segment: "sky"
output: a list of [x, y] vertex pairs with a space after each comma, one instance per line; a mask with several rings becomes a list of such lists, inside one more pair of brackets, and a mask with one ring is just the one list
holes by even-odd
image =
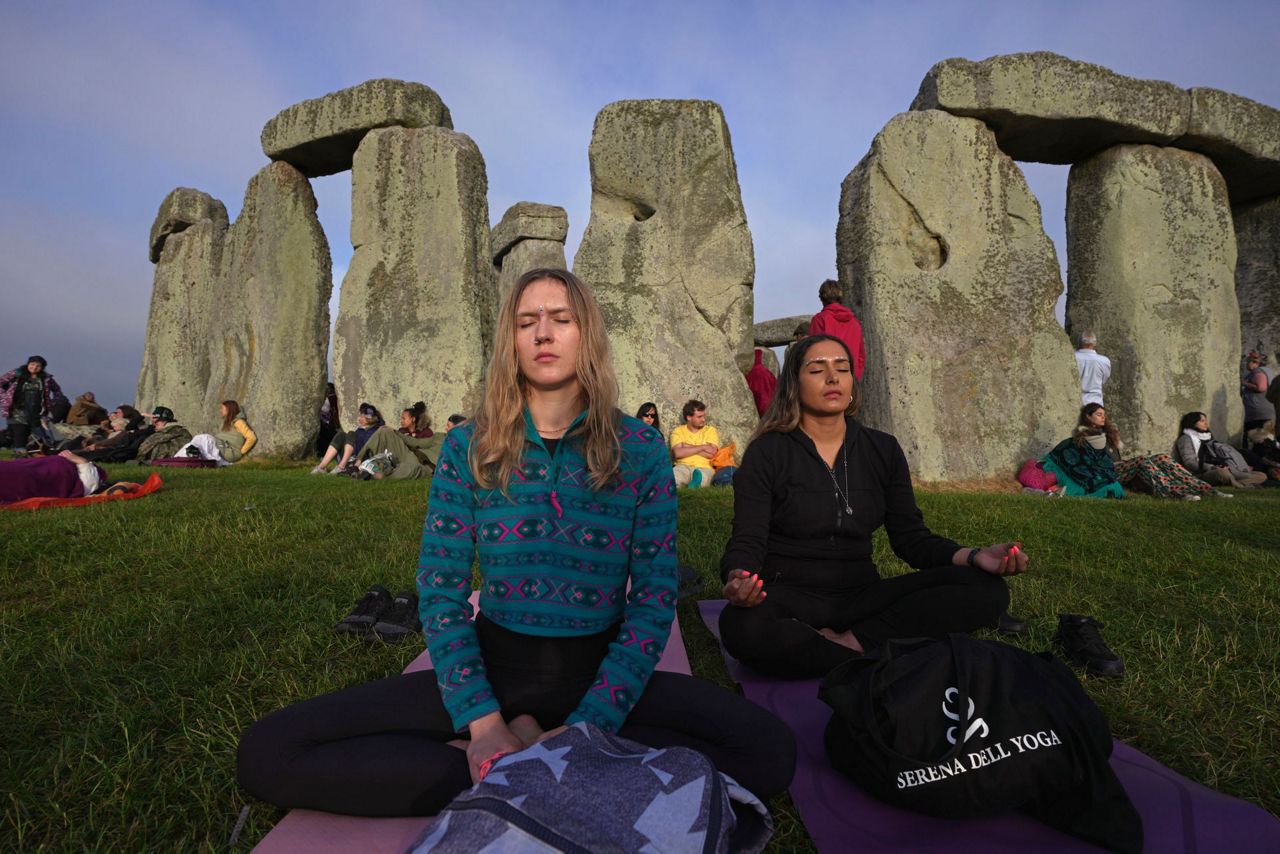
[[[451, 110], [455, 129], [474, 138], [486, 160], [491, 222], [520, 200], [560, 205], [568, 210], [570, 264], [590, 214], [588, 147], [595, 114], [610, 101], [634, 98], [694, 98], [716, 100], [726, 113], [756, 257], [755, 320], [815, 312], [817, 284], [834, 275], [839, 186], [889, 119], [909, 106], [927, 69], [940, 60], [1046, 49], [1137, 77], [1223, 89], [1280, 107], [1280, 2], [841, 2], [408, 2], [127, 2], [103, 4], [6, 0], [0, 12], [0, 372], [40, 353], [70, 398], [89, 389], [108, 407], [132, 401], [141, 359], [154, 269], [148, 258], [148, 233], [161, 201], [174, 186], [198, 187], [223, 201], [234, 219], [249, 178], [268, 162], [258, 140], [264, 123], [288, 105], [382, 76], [424, 83], [436, 90]], [[350, 179], [346, 173], [313, 181], [339, 284], [350, 259]], [[1064, 209], [1067, 167], [1023, 164], [1061, 261], [1065, 259]]]

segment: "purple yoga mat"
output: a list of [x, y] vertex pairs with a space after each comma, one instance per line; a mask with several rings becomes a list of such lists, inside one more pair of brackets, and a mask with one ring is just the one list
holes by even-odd
[[[296, 809], [289, 812], [254, 848], [254, 854], [347, 854], [354, 851], [363, 854], [400, 854], [411, 846], [433, 819], [429, 817], [403, 818], [362, 818], [301, 809]], [[677, 619], [674, 623], [657, 670], [690, 674], [689, 662]], [[425, 650], [404, 669], [405, 673], [431, 668], [430, 654]], [[478, 606], [478, 593], [472, 596], [472, 607]]]
[[[817, 698], [819, 679], [784, 681], [761, 675], [724, 653], [729, 673], [742, 687], [745, 696], [786, 721], [796, 733], [798, 752], [796, 777], [789, 791], [806, 829], [820, 852], [944, 852], [1080, 852], [1100, 850], [1020, 814], [968, 820], [943, 819], [906, 811], [875, 800], [829, 764], [823, 745], [823, 733], [832, 711]], [[1111, 764], [1144, 822], [1145, 852], [1230, 852], [1236, 854], [1280, 851], [1280, 821], [1258, 806], [1216, 792], [1190, 780], [1121, 742], [1114, 742]], [[719, 640], [718, 620], [725, 600], [699, 601], [700, 616]]]

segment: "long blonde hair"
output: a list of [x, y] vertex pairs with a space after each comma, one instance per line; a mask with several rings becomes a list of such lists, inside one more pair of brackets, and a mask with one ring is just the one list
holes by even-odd
[[525, 288], [534, 282], [549, 279], [564, 285], [579, 328], [580, 340], [575, 368], [587, 409], [585, 420], [563, 439], [576, 438], [582, 442], [592, 490], [601, 490], [616, 480], [620, 472], [621, 448], [617, 432], [620, 417], [617, 410], [618, 390], [602, 314], [592, 292], [573, 274], [563, 269], [539, 268], [523, 274], [502, 303], [495, 327], [494, 343], [487, 371], [484, 397], [475, 419], [475, 429], [467, 459], [478, 487], [489, 489], [498, 488], [506, 494], [512, 475], [523, 459], [526, 428], [524, 414], [527, 397], [527, 381], [520, 370], [515, 342], [517, 306]]
[[[851, 372], [853, 367], [853, 360], [846, 344], [838, 338], [828, 335], [817, 335], [804, 338], [794, 345], [781, 370], [774, 397], [759, 422], [750, 440], [770, 432], [791, 432], [799, 427], [801, 410], [799, 374], [808, 350], [818, 343], [825, 341], [832, 341], [840, 344], [848, 356]], [[844, 415], [852, 417], [857, 414], [861, 401], [861, 385], [854, 376], [850, 402]]]

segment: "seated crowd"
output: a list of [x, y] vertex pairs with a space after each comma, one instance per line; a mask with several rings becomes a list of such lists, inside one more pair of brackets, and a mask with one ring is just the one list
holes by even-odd
[[[707, 403], [690, 398], [669, 436], [663, 436], [657, 404], [646, 401], [631, 418], [619, 411], [617, 386], [602, 314], [590, 289], [567, 270], [539, 269], [522, 275], [500, 305], [481, 405], [471, 421], [457, 414], [437, 433], [422, 401], [402, 409], [395, 429], [369, 401], [360, 403], [355, 429], [342, 430], [332, 384], [319, 416], [330, 436], [312, 472], [368, 479], [431, 479], [416, 574], [419, 615], [434, 668], [360, 684], [273, 711], [243, 733], [237, 755], [239, 783], [252, 795], [275, 805], [367, 816], [433, 815], [474, 784], [503, 756], [528, 750], [581, 722], [653, 748], [692, 747], [762, 800], [786, 790], [795, 771], [796, 739], [787, 724], [741, 696], [694, 677], [656, 670], [676, 614], [677, 487], [733, 485], [732, 531], [718, 564], [725, 606], [718, 624], [726, 650], [751, 668], [781, 678], [820, 677], [899, 638], [942, 638], [1006, 625], [1012, 579], [1030, 569], [1029, 557], [1011, 531], [989, 545], [962, 544], [929, 529], [914, 493], [906, 455], [896, 438], [859, 421], [862, 332], [829, 283], [823, 283], [824, 315], [791, 347], [740, 463], [709, 420]], [[1184, 415], [1171, 454], [1130, 454], [1100, 402], [1089, 402], [1069, 435], [1037, 462], [1056, 495], [1123, 498], [1126, 485], [1162, 497], [1198, 498], [1280, 477], [1273, 422], [1254, 423], [1245, 453], [1213, 438], [1204, 412]], [[73, 494], [92, 495], [106, 479], [94, 462], [190, 456], [230, 465], [248, 455], [258, 440], [236, 400], [219, 405], [220, 430], [194, 436], [162, 405], [145, 417], [127, 405], [107, 413], [87, 394], [76, 400], [77, 429], [59, 440], [69, 447], [41, 464]], [[1120, 675], [1121, 663], [1100, 641], [1092, 618], [1063, 615], [1055, 641], [1093, 674]], [[1, 403], [28, 427], [38, 422], [53, 382], [34, 356], [10, 381]], [[916, 571], [884, 578], [873, 560], [873, 535], [883, 528], [894, 554]], [[473, 578], [478, 580], [478, 611], [472, 604]]]

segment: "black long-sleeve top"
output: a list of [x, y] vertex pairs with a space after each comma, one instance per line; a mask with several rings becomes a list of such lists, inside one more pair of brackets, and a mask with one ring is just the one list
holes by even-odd
[[915, 501], [906, 457], [894, 436], [868, 428], [848, 417], [843, 456], [837, 454], [834, 475], [841, 491], [846, 491], [853, 514], [848, 516], [833, 484], [831, 474], [811, 439], [800, 428], [788, 433], [766, 433], [751, 443], [733, 479], [735, 510], [731, 536], [721, 561], [721, 577], [738, 568], [760, 573], [763, 580], [834, 590], [857, 588], [879, 578], [872, 560], [872, 533], [884, 524], [895, 554], [916, 569], [950, 565], [958, 543], [930, 532]]

